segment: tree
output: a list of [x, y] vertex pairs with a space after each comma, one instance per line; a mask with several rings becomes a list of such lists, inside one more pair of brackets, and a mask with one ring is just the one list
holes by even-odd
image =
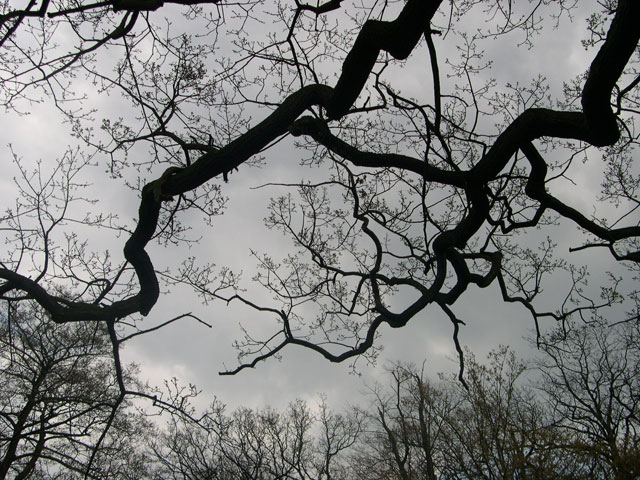
[[[0, 298], [14, 301], [35, 300], [57, 323], [94, 322], [106, 324], [115, 352], [157, 303], [162, 285], [188, 284], [206, 302], [241, 303], [274, 320], [274, 331], [262, 338], [249, 333], [238, 343], [243, 355], [235, 372], [278, 354], [288, 345], [300, 345], [336, 362], [376, 353], [376, 335], [383, 324], [399, 329], [432, 305], [450, 318], [457, 350], [463, 354], [457, 336], [463, 322], [455, 313], [455, 303], [471, 289], [497, 286], [504, 301], [521, 304], [535, 319], [565, 320], [626, 301], [630, 318], [638, 318], [638, 294], [630, 279], [638, 277], [638, 177], [634, 173], [640, 81], [638, 54], [640, 5], [636, 0], [603, 1], [589, 19], [583, 43], [593, 61], [579, 79], [565, 79], [564, 96], [553, 93], [542, 76], [527, 84], [488, 79], [481, 49], [490, 41], [512, 43], [514, 36], [531, 49], [521, 53], [526, 61], [535, 51], [536, 37], [550, 20], [562, 23], [582, 1], [440, 0], [374, 1], [362, 5], [330, 0], [322, 3], [198, 0], [167, 2], [136, 0], [73, 2], [44, 0], [19, 8], [4, 2], [0, 19], [3, 69], [1, 94], [5, 107], [20, 113], [30, 101], [50, 100], [74, 128], [70, 151], [52, 166], [53, 178], [23, 166], [18, 154], [17, 201], [2, 217], [6, 248], [0, 268]], [[247, 166], [272, 162], [269, 151], [282, 141], [300, 150], [303, 164], [321, 166], [323, 178], [312, 175], [293, 184], [293, 194], [276, 197], [269, 206], [266, 226], [283, 231], [292, 243], [292, 253], [281, 259], [256, 253], [259, 271], [254, 278], [274, 300], [261, 300], [245, 292], [240, 273], [187, 257], [179, 268], [169, 270], [152, 257], [155, 246], [163, 245], [180, 255], [191, 240], [183, 220], [189, 211], [202, 214], [206, 224], [225, 207], [224, 185], [249, 171]], [[101, 181], [92, 196], [80, 173], [96, 161], [109, 176], [140, 193], [137, 220], [122, 223], [95, 202], [91, 214], [78, 214], [81, 202], [100, 198]], [[629, 271], [602, 285], [602, 299], [586, 287], [587, 270], [554, 257], [554, 240], [572, 237], [573, 251], [605, 252]], [[605, 165], [599, 173], [603, 186], [596, 212], [572, 204], [559, 194], [584, 168], [578, 158]], [[128, 115], [98, 114], [77, 103], [97, 90], [101, 100], [119, 91], [131, 109]], [[83, 236], [94, 229], [120, 242], [123, 258], [93, 252]], [[557, 309], [548, 309], [542, 285], [552, 273], [570, 284]], [[428, 57], [429, 72], [420, 80], [430, 88], [412, 92], [398, 80], [404, 70], [411, 78]], [[539, 226], [550, 236], [537, 247], [532, 244]], [[165, 23], [180, 7], [184, 16]], [[127, 392], [119, 367], [120, 389]]]
[[386, 372], [390, 383], [372, 388], [371, 403], [363, 408], [350, 408], [341, 415], [329, 409], [324, 398], [315, 408], [297, 399], [282, 411], [241, 407], [228, 414], [224, 405], [216, 399], [201, 413], [191, 405], [198, 392], [194, 386], [180, 387], [177, 379], [167, 383], [166, 405], [181, 405], [156, 426], [130, 415], [112, 435], [115, 439], [101, 454], [89, 478], [236, 479], [286, 478], [299, 479], [406, 479], [421, 478], [437, 480], [504, 479], [541, 479], [592, 480], [604, 478], [625, 479], [637, 478], [638, 458], [637, 398], [638, 326], [629, 322], [610, 326], [601, 321], [580, 326], [570, 325], [540, 339], [542, 349], [535, 362], [522, 362], [507, 346], [491, 351], [484, 364], [467, 352], [464, 383], [452, 375], [441, 374], [437, 382], [425, 378], [424, 371], [410, 365], [395, 365]]
[[[112, 365], [111, 346], [103, 324], [77, 323], [58, 325], [49, 320], [37, 306], [29, 310], [4, 310], [0, 327], [0, 466], [0, 479], [60, 478], [61, 472], [65, 472], [65, 478], [130, 478], [124, 472], [142, 471], [141, 457], [131, 449], [141, 425], [141, 418], [119, 407], [120, 392]], [[125, 371], [126, 379], [132, 374]]]
[[382, 388], [376, 393], [373, 405], [369, 408], [370, 422], [368, 433], [358, 444], [355, 464], [361, 467], [359, 479], [364, 475], [382, 479], [506, 479], [581, 479], [583, 459], [568, 454], [564, 448], [565, 439], [554, 423], [551, 412], [525, 379], [525, 367], [508, 348], [503, 347], [490, 353], [486, 364], [481, 363], [471, 354], [467, 355], [467, 371], [464, 384], [453, 377], [442, 375], [439, 381], [430, 381], [413, 366], [396, 366], [391, 371], [391, 388]]
[[469, 355], [469, 369], [466, 377], [467, 387], [452, 379], [448, 379], [449, 387], [455, 391], [456, 407], [447, 413], [446, 421], [447, 426], [443, 450], [445, 454], [444, 478], [465, 479], [542, 479], [546, 478], [571, 479], [596, 478], [584, 476], [584, 458], [570, 454], [566, 450], [567, 437], [557, 427], [550, 405], [543, 400], [527, 380], [527, 367], [509, 348], [502, 346], [488, 355], [486, 364], [478, 362], [473, 355]]
[[640, 357], [638, 323], [627, 323], [611, 326], [601, 319], [589, 324], [570, 324], [546, 336], [542, 345], [545, 355], [540, 359], [539, 366], [543, 376], [539, 385], [548, 397], [549, 409], [557, 415], [557, 422], [566, 433], [565, 437], [569, 439], [568, 448], [574, 455], [588, 457], [589, 469], [595, 472], [595, 478], [630, 479], [640, 476], [640, 447], [639, 426], [640, 386], [637, 372], [640, 367]]
[[637, 327], [628, 323], [611, 327], [600, 323], [557, 332], [542, 339], [543, 348], [535, 362], [524, 362], [505, 346], [492, 351], [483, 363], [467, 352], [465, 384], [451, 374], [441, 374], [438, 380], [427, 379], [423, 370], [411, 365], [394, 365], [386, 371], [389, 382], [372, 387], [369, 404], [339, 415], [329, 410], [324, 400], [315, 409], [298, 400], [283, 410], [238, 408], [229, 415], [217, 399], [202, 414], [170, 415], [168, 425], [150, 436], [150, 478], [191, 479], [263, 478], [322, 479], [436, 480], [511, 479], [540, 480], [552, 478], [562, 480], [637, 479], [638, 453], [637, 406]]
[[220, 401], [214, 401], [210, 407], [195, 420], [172, 414], [168, 426], [150, 446], [157, 466], [153, 478], [184, 480], [191, 479], [273, 479], [277, 478], [304, 479], [346, 479], [344, 453], [358, 440], [362, 427], [362, 418], [356, 413], [344, 415], [333, 413], [323, 400], [319, 407], [319, 414], [315, 416], [304, 402], [298, 400], [291, 403], [282, 413], [269, 408], [258, 410], [241, 407], [229, 415]]
[[357, 478], [387, 479], [396, 478], [404, 480], [418, 478], [429, 480], [437, 480], [445, 468], [444, 454], [445, 450], [444, 439], [448, 420], [457, 407], [457, 399], [452, 396], [452, 391], [426, 379], [423, 371], [417, 371], [414, 367], [398, 365], [388, 371], [392, 381], [390, 386], [377, 387], [373, 391], [374, 401], [365, 410], [369, 419], [367, 432], [358, 444], [357, 452], [352, 463], [358, 473]]
[[[373, 401], [365, 410], [368, 420], [367, 428], [354, 447], [354, 453], [349, 460], [356, 478], [460, 480], [481, 479], [543, 479], [592, 480], [606, 478], [637, 478], [638, 439], [636, 414], [638, 387], [633, 384], [636, 376], [632, 360], [637, 342], [629, 334], [629, 323], [624, 328], [615, 332], [591, 325], [564, 334], [572, 336], [572, 340], [546, 344], [536, 363], [529, 369], [509, 348], [501, 347], [491, 352], [485, 362], [479, 362], [471, 353], [466, 354], [467, 366], [464, 384], [451, 375], [441, 375], [439, 381], [427, 380], [415, 366], [395, 366], [389, 371], [390, 385], [379, 386], [373, 390]], [[595, 341], [586, 347], [585, 335]]]

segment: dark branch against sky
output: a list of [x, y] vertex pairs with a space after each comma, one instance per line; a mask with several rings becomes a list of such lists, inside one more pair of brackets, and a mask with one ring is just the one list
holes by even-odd
[[[81, 189], [80, 169], [60, 162], [67, 183], [49, 184], [23, 170], [21, 182], [31, 194], [38, 225], [32, 237], [20, 230], [28, 202], [4, 216], [11, 243], [0, 272], [0, 295], [6, 300], [34, 299], [58, 322], [104, 322], [121, 335], [150, 328], [143, 316], [162, 324], [171, 318], [157, 308], [165, 301], [191, 313], [197, 297], [211, 305], [197, 315], [219, 330], [225, 304], [239, 304], [247, 318], [268, 318], [269, 326], [240, 332], [240, 365], [227, 370], [236, 373], [302, 346], [335, 363], [378, 353], [381, 331], [436, 317], [454, 334], [449, 346], [460, 352], [464, 331], [486, 320], [467, 319], [458, 309], [472, 292], [479, 311], [498, 301], [521, 305], [535, 322], [586, 315], [618, 302], [622, 294], [583, 295], [585, 274], [550, 254], [560, 238], [532, 247], [538, 226], [579, 242], [571, 246], [593, 252], [597, 284], [605, 277], [598, 264], [600, 255], [633, 267], [638, 263], [637, 237], [640, 232], [633, 207], [616, 222], [594, 217], [590, 205], [573, 205], [553, 186], [565, 177], [570, 184], [580, 155], [599, 157], [598, 146], [623, 175], [627, 157], [635, 154], [634, 102], [637, 97], [638, 2], [624, 1], [590, 35], [603, 34], [586, 53], [576, 38], [562, 38], [562, 32], [578, 30], [566, 18], [583, 12], [575, 2], [559, 2], [558, 49], [586, 59], [588, 69], [577, 85], [564, 76], [566, 98], [549, 99], [545, 81], [525, 66], [548, 54], [534, 46], [544, 2], [511, 13], [484, 31], [454, 26], [469, 11], [497, 19], [505, 12], [480, 2], [454, 2], [449, 12], [442, 1], [409, 1], [367, 11], [332, 1], [316, 7], [294, 3], [261, 18], [261, 3], [174, 2], [191, 6], [177, 23], [179, 29], [198, 19], [207, 26], [202, 40], [168, 33], [158, 20], [165, 10], [182, 8], [153, 2], [96, 3], [74, 8], [53, 8], [49, 3], [3, 14], [2, 45], [14, 60], [21, 54], [16, 35], [35, 17], [45, 22], [78, 17], [87, 22], [76, 34], [81, 41], [66, 53], [49, 56], [47, 41], [34, 37], [31, 61], [43, 52], [42, 65], [4, 69], [4, 103], [19, 111], [34, 98], [53, 101], [75, 134], [69, 156], [93, 171], [93, 198], [106, 198], [104, 183], [132, 186], [138, 206], [122, 205], [130, 221], [104, 215], [76, 223], [117, 234], [108, 250], [123, 252], [101, 260], [67, 234], [68, 258], [53, 248], [53, 231], [75, 228], [59, 205], [66, 200], [58, 191]], [[289, 254], [267, 255], [254, 218], [215, 219], [227, 202], [237, 202], [243, 188], [263, 184], [262, 175], [277, 191], [289, 185], [297, 197], [277, 197], [262, 214], [268, 226], [288, 235]], [[506, 78], [498, 85], [479, 53], [482, 42], [512, 42], [510, 33], [523, 38], [517, 59], [494, 58], [532, 75], [532, 87], [509, 82], [510, 66], [498, 66]], [[249, 243], [257, 272], [248, 284], [220, 258], [198, 258], [214, 243]], [[92, 82], [103, 93], [95, 100], [109, 115], [77, 107], [73, 86], [76, 81], [84, 88]], [[542, 302], [541, 278], [563, 271], [552, 287], [567, 282], [558, 307]], [[610, 195], [612, 202], [637, 202], [627, 177], [614, 179], [614, 171], [603, 182], [622, 186]], [[199, 247], [184, 241], [185, 224], [200, 232], [196, 211], [215, 227], [203, 232]], [[247, 26], [272, 29], [266, 17], [282, 23], [274, 37], [254, 44]], [[115, 95], [123, 92], [131, 113], [113, 112], [106, 94]], [[393, 87], [424, 73], [416, 92]], [[113, 62], [104, 70], [90, 56], [103, 52]], [[190, 286], [195, 300], [178, 300], [170, 291], [184, 292]], [[299, 159], [320, 169], [297, 174]], [[330, 36], [343, 22], [351, 27], [337, 39]], [[315, 42], [326, 39], [326, 53], [318, 53]], [[236, 17], [235, 31], [222, 29]], [[102, 131], [91, 130], [99, 117]], [[257, 284], [267, 292], [253, 294]], [[249, 167], [262, 161], [262, 171]]]

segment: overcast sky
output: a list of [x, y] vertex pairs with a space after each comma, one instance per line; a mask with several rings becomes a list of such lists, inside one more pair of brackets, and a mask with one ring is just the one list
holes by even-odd
[[[149, 317], [150, 324], [158, 323], [185, 312], [192, 312], [213, 325], [211, 329], [188, 319], [131, 342], [124, 350], [124, 359], [140, 364], [142, 378], [157, 383], [174, 376], [184, 383], [195, 383], [203, 392], [202, 401], [207, 404], [214, 395], [229, 405], [282, 407], [295, 398], [317, 401], [319, 392], [325, 393], [333, 406], [362, 402], [362, 392], [380, 376], [384, 366], [396, 361], [426, 363], [428, 372], [456, 371], [458, 367], [453, 346], [451, 324], [438, 308], [427, 308], [402, 329], [382, 328], [379, 343], [385, 346], [377, 364], [371, 366], [363, 360], [357, 362], [357, 375], [353, 374], [349, 364], [331, 364], [315, 353], [295, 347], [284, 349], [281, 361], [271, 359], [235, 376], [218, 376], [218, 371], [236, 366], [236, 353], [232, 347], [233, 340], [239, 338], [239, 324], [258, 332], [269, 319], [245, 309], [225, 308], [220, 303], [205, 307], [188, 290], [175, 290], [161, 298]], [[253, 188], [270, 181], [297, 180], [306, 172], [297, 168], [298, 160], [290, 142], [283, 142], [268, 154], [269, 167], [261, 170], [243, 167], [224, 186], [224, 193], [229, 199], [227, 211], [189, 252], [200, 260], [229, 265], [236, 270], [243, 270], [247, 280], [251, 278], [255, 263], [249, 254], [251, 248], [277, 255], [284, 255], [282, 238], [279, 233], [265, 229], [262, 223], [268, 196], [281, 194], [277, 188], [257, 189]], [[574, 12], [573, 22], [563, 18], [558, 29], [547, 28], [535, 41], [535, 48], [517, 47], [519, 33], [487, 44], [487, 56], [495, 60], [492, 69], [484, 74], [497, 79], [499, 84], [525, 82], [539, 74], [547, 75], [553, 94], [560, 94], [563, 83], [584, 72], [592, 59], [579, 42], [585, 35], [585, 19], [593, 2], [584, 1]], [[460, 335], [461, 342], [480, 357], [500, 344], [510, 344], [526, 357], [533, 353], [523, 337], [531, 334], [533, 320], [522, 308], [502, 303], [496, 288], [479, 289], [472, 287], [455, 307], [459, 317], [467, 323]], [[6, 114], [0, 134], [0, 145], [10, 144], [27, 161], [50, 159], [61, 155], [69, 141], [69, 125], [61, 122], [49, 105], [33, 105], [31, 116], [19, 118], [13, 114]], [[120, 190], [114, 181], [104, 179], [99, 168], [92, 171], [96, 182], [109, 187], [101, 191], [101, 203], [126, 216], [135, 217], [137, 202], [133, 192]], [[430, 85], [426, 47], [422, 44], [398, 75], [398, 82], [417, 91]], [[566, 199], [589, 212], [590, 194], [583, 186], [590, 179], [581, 179], [580, 188], [563, 190]], [[454, 51], [457, 38], [435, 38], [441, 61]], [[170, 265], [175, 252], [156, 249], [154, 260]], [[3, 175], [0, 185], [7, 199], [12, 191], [11, 182], [12, 175]], [[100, 108], [114, 109], [118, 99], [102, 98]], [[109, 248], [98, 235], [90, 239], [93, 248]], [[560, 248], [567, 248], [572, 239], [563, 237]], [[5, 147], [5, 167], [9, 169], [9, 156]], [[194, 217], [194, 233], [198, 232], [198, 218]], [[598, 266], [601, 274], [609, 265]], [[352, 2], [342, 2], [347, 11]], [[113, 248], [122, 249], [122, 240]], [[446, 94], [447, 79], [442, 87]]]

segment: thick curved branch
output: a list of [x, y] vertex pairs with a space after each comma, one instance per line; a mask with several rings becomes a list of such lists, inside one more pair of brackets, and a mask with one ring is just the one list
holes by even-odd
[[581, 213], [547, 192], [545, 186], [545, 181], [547, 169], [547, 165], [543, 158], [535, 147], [530, 143], [522, 145], [521, 149], [531, 164], [531, 173], [526, 188], [526, 193], [532, 198], [540, 202], [543, 207], [551, 209], [555, 211], [564, 217], [572, 220], [581, 227], [602, 239], [611, 242], [635, 236], [640, 236], [640, 227], [626, 227], [611, 229], [602, 226], [587, 218]]
[[640, 30], [637, 25], [640, 20], [640, 2], [632, 0], [620, 0], [619, 5], [605, 41], [592, 63], [582, 95], [583, 112], [565, 112], [536, 108], [527, 110], [517, 117], [497, 139], [484, 158], [473, 167], [470, 173], [474, 182], [483, 183], [493, 179], [506, 165], [509, 160], [522, 146], [542, 137], [550, 137], [580, 140], [599, 147], [611, 145], [618, 141], [620, 135], [616, 117], [613, 112], [610, 102], [613, 89], [624, 68], [633, 54], [640, 40]]
[[354, 103], [364, 86], [374, 66], [380, 52], [385, 51], [398, 60], [406, 59], [412, 51], [427, 28], [434, 14], [443, 0], [409, 0], [396, 20], [389, 22], [370, 20], [366, 22], [359, 33], [353, 46], [344, 61], [341, 74], [330, 102], [327, 106], [327, 114], [330, 119], [338, 119], [345, 115]]
[[[324, 122], [307, 118], [296, 121], [301, 114], [313, 106], [324, 107], [329, 118], [337, 119], [347, 113], [364, 87], [381, 50], [398, 59], [406, 58], [424, 33], [441, 1], [409, 0], [396, 20], [391, 22], [367, 21], [343, 64], [342, 73], [335, 88], [317, 84], [304, 87], [290, 95], [263, 121], [219, 150], [207, 152], [187, 168], [169, 170], [159, 179], [146, 185], [142, 190], [137, 226], [124, 247], [125, 256], [134, 268], [141, 288], [136, 295], [109, 305], [92, 305], [64, 302], [49, 294], [38, 284], [13, 272], [0, 270], [0, 277], [7, 281], [1, 288], [4, 293], [16, 289], [25, 291], [52, 314], [57, 321], [100, 320], [119, 318], [138, 312], [147, 315], [157, 300], [159, 293], [158, 281], [150, 258], [144, 249], [156, 230], [162, 201], [189, 191], [239, 166], [279, 137], [288, 133], [308, 134], [334, 152], [361, 166], [393, 166], [427, 176], [434, 181], [464, 189], [471, 207], [464, 219], [454, 228], [439, 235], [433, 243], [438, 277], [446, 272], [447, 262], [453, 258], [447, 251], [454, 248], [461, 249], [481, 227], [488, 214], [488, 203], [484, 185], [495, 178], [518, 149], [526, 149], [531, 141], [544, 136], [581, 140], [597, 146], [612, 144], [619, 138], [616, 120], [610, 106], [611, 91], [640, 38], [640, 30], [637, 26], [640, 15], [640, 1], [621, 0], [605, 43], [593, 62], [582, 96], [584, 112], [561, 112], [545, 109], [529, 109], [522, 114], [500, 135], [484, 157], [468, 172], [448, 172], [408, 157], [360, 152], [332, 135]], [[380, 318], [372, 323], [367, 339], [383, 320], [393, 326], [403, 324], [433, 299], [428, 295], [395, 318]], [[595, 230], [603, 238], [628, 234], [622, 228], [614, 233]], [[571, 211], [564, 210], [568, 217], [585, 224], [583, 220]], [[435, 292], [437, 281], [428, 292]], [[303, 341], [288, 339], [289, 344]], [[536, 181], [532, 181], [531, 188], [537, 187]]]
[[[397, 58], [406, 58], [416, 44], [439, 5], [440, 1], [409, 0], [396, 20], [392, 22], [367, 21], [343, 65], [343, 70], [335, 88], [317, 84], [304, 87], [291, 95], [263, 121], [221, 149], [206, 153], [191, 165], [163, 180], [160, 185], [163, 198], [181, 194], [194, 189], [218, 175], [224, 174], [239, 166], [252, 156], [258, 153], [276, 138], [287, 133], [290, 125], [307, 109], [315, 105], [324, 106], [330, 117], [341, 116], [350, 108], [364, 86], [380, 50], [384, 49]], [[144, 248], [153, 235], [159, 212], [159, 204], [151, 197], [154, 189], [143, 189], [138, 226], [125, 247], [125, 257], [133, 264], [141, 284], [140, 298], [142, 306], [141, 314], [146, 315], [157, 299], [159, 290], [151, 262]], [[362, 56], [372, 55], [375, 50], [375, 57], [372, 62], [362, 64]]]
[[436, 277], [429, 289], [420, 289], [422, 295], [400, 313], [394, 313], [385, 308], [383, 312], [379, 312], [368, 326], [364, 339], [355, 346], [337, 354], [333, 353], [320, 345], [306, 339], [294, 337], [288, 327], [288, 318], [281, 311], [279, 315], [285, 326], [282, 331], [277, 334], [284, 333], [285, 339], [265, 353], [254, 358], [251, 362], [243, 363], [232, 370], [220, 372], [221, 375], [234, 375], [247, 368], [253, 368], [260, 362], [274, 356], [286, 346], [290, 344], [297, 345], [313, 350], [321, 355], [332, 363], [339, 363], [363, 354], [373, 346], [376, 335], [379, 329], [384, 323], [393, 328], [402, 328], [413, 318], [426, 307], [435, 301], [438, 293], [444, 284], [447, 274], [447, 261], [443, 258], [436, 260]]
[[306, 4], [302, 4], [297, 0], [296, 0], [296, 4], [299, 11], [305, 10], [313, 13], [317, 16], [332, 11], [339, 9], [343, 0], [329, 0], [326, 2], [317, 6], [314, 6]]
[[460, 174], [435, 167], [415, 158], [400, 154], [367, 152], [358, 149], [332, 134], [324, 120], [306, 116], [295, 121], [290, 127], [289, 131], [294, 136], [308, 135], [332, 152], [347, 160], [356, 166], [378, 168], [396, 168], [412, 172], [424, 177], [426, 181], [431, 181], [463, 188], [465, 183], [465, 178]]
[[638, 25], [640, 21], [640, 3], [636, 0], [620, 0], [605, 41], [591, 64], [589, 74], [582, 93], [582, 106], [590, 132], [590, 143], [595, 146], [605, 146], [614, 144], [618, 140], [620, 135], [616, 117], [613, 112], [611, 105], [611, 94], [629, 59], [634, 53], [640, 39], [640, 29]]

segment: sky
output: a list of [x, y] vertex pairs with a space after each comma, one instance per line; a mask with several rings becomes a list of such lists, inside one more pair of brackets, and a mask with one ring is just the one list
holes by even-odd
[[[145, 326], [159, 323], [186, 312], [192, 312], [210, 324], [211, 328], [186, 318], [163, 329], [130, 342], [123, 351], [123, 360], [139, 364], [141, 378], [155, 385], [175, 376], [182, 384], [195, 384], [202, 392], [199, 401], [202, 407], [215, 397], [230, 406], [259, 407], [269, 405], [280, 408], [298, 397], [315, 404], [322, 392], [334, 407], [361, 403], [368, 386], [381, 379], [385, 368], [395, 362], [425, 363], [427, 373], [432, 376], [441, 371], [454, 372], [458, 369], [449, 321], [438, 308], [427, 308], [402, 329], [383, 327], [377, 343], [385, 347], [376, 364], [368, 364], [363, 358], [357, 362], [355, 372], [348, 363], [332, 364], [313, 352], [294, 347], [285, 349], [280, 359], [270, 359], [234, 376], [219, 376], [218, 371], [236, 366], [236, 352], [231, 346], [240, 334], [239, 324], [256, 332], [266, 332], [268, 319], [249, 310], [217, 304], [203, 306], [195, 296], [185, 289], [174, 288], [162, 297], [145, 322]], [[295, 181], [309, 172], [298, 167], [297, 155], [288, 139], [268, 153], [268, 168], [240, 168], [222, 188], [229, 200], [225, 214], [215, 219], [210, 229], [202, 230], [197, 216], [185, 218], [201, 241], [186, 252], [202, 261], [228, 265], [251, 279], [254, 263], [248, 252], [256, 247], [275, 256], [285, 254], [286, 243], [278, 232], [267, 230], [262, 224], [269, 196], [279, 194], [278, 188], [255, 188], [272, 181]], [[546, 28], [530, 50], [516, 35], [485, 43], [487, 57], [495, 60], [491, 69], [482, 73], [500, 84], [526, 82], [540, 73], [548, 77], [552, 95], [559, 95], [565, 82], [584, 72], [592, 57], [579, 43], [585, 34], [585, 20], [595, 2], [580, 2], [571, 19], [563, 18], [558, 29]], [[532, 335], [532, 318], [521, 308], [503, 303], [495, 286], [482, 290], [472, 287], [454, 308], [466, 325], [460, 335], [461, 343], [481, 358], [500, 344], [510, 344], [525, 358], [536, 352], [524, 337]], [[28, 163], [40, 158], [46, 164], [63, 153], [71, 141], [70, 127], [49, 104], [31, 104], [28, 117], [6, 112], [0, 136], [7, 169], [13, 169], [12, 174], [2, 176], [0, 187], [8, 203], [13, 192], [11, 178], [16, 175], [15, 167], [10, 165], [7, 150], [9, 144]], [[134, 192], [121, 189], [116, 180], [105, 180], [102, 166], [88, 170], [86, 174], [99, 189], [100, 205], [120, 214], [122, 219], [135, 218], [137, 203]], [[391, 73], [407, 92], [420, 94], [430, 86], [426, 48], [424, 42], [400, 70]], [[575, 189], [565, 185], [558, 193], [574, 205], [589, 208], [597, 183], [588, 177], [579, 179]], [[110, 237], [92, 234], [89, 238], [91, 248], [117, 250], [123, 243]], [[434, 38], [442, 60], [455, 54], [456, 37]], [[117, 112], [122, 106], [121, 101], [113, 97], [92, 98], [99, 112]], [[158, 264], [169, 265], [185, 252], [153, 248]], [[569, 229], [558, 241], [565, 252], [574, 242]], [[593, 271], [596, 277], [613, 266], [606, 260], [599, 260]], [[550, 283], [549, 297], [555, 296], [554, 287], [562, 287], [561, 279]], [[594, 260], [585, 255], [576, 254], [577, 262]], [[469, 31], [473, 30], [478, 20], [469, 17]], [[348, 12], [352, 2], [343, 2]]]

